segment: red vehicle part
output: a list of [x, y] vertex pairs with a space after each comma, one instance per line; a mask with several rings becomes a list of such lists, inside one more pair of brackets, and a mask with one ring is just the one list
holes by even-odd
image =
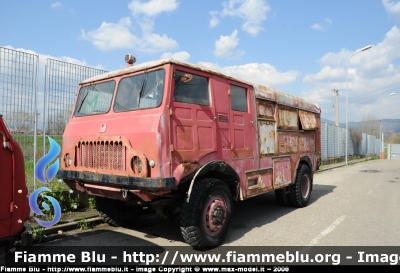
[[8, 245], [13, 245], [17, 238], [21, 238], [21, 245], [29, 245], [32, 241], [32, 235], [31, 228], [27, 223], [30, 213], [29, 201], [27, 196], [28, 192], [25, 180], [25, 175], [23, 154], [19, 145], [12, 137], [9, 133], [0, 114], [0, 137], [2, 141], [0, 147], [0, 157], [1, 161], [0, 168], [1, 183], [0, 214], [0, 241], [8, 243]]

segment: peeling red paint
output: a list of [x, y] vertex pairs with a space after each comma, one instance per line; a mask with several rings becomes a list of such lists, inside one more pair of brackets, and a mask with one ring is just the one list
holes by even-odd
[[303, 111], [300, 110], [299, 113], [300, 118], [303, 131], [304, 130], [314, 130], [318, 128], [317, 119], [316, 121], [315, 115], [314, 113]]

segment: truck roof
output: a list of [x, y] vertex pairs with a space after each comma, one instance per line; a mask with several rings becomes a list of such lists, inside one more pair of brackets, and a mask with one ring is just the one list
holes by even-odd
[[262, 85], [249, 82], [232, 76], [215, 69], [195, 64], [174, 59], [161, 59], [159, 60], [151, 61], [108, 72], [92, 77], [81, 82], [80, 84], [84, 84], [128, 74], [138, 71], [149, 69], [166, 64], [175, 64], [206, 72], [249, 85], [253, 86], [253, 89], [255, 93], [255, 97], [269, 100], [277, 102], [279, 104], [295, 107], [316, 113], [320, 113], [321, 110], [318, 104], [293, 95], [268, 87]]

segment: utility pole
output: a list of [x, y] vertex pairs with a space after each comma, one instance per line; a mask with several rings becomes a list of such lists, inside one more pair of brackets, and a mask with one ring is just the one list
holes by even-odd
[[335, 115], [335, 126], [337, 127], [336, 132], [337, 130], [337, 145], [336, 149], [335, 149], [337, 153], [336, 156], [339, 157], [340, 157], [340, 145], [339, 122], [339, 90], [333, 89], [332, 91], [336, 94], [336, 98]]
[[335, 114], [335, 126], [339, 127], [339, 90], [333, 89], [333, 91], [336, 95], [336, 99]]

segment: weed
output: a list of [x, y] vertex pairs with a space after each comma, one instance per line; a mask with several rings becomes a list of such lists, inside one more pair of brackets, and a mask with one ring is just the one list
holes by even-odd
[[89, 225], [86, 220], [84, 216], [83, 214], [81, 220], [80, 219], [77, 223], [78, 228], [81, 230], [87, 230], [89, 227]]
[[89, 208], [94, 209], [96, 208], [95, 201], [96, 200], [92, 197], [90, 197], [89, 199], [88, 197]]
[[[65, 212], [69, 212], [77, 210], [79, 206], [79, 196], [78, 194], [75, 198], [73, 195], [73, 190], [67, 191], [64, 190], [61, 184], [57, 183], [57, 184], [52, 191], [53, 192], [45, 193], [50, 196], [51, 196], [57, 200], [61, 208], [61, 211], [65, 213]], [[52, 208], [51, 204], [49, 204], [51, 208]]]
[[79, 201], [78, 199], [79, 195], [78, 195], [74, 198], [73, 199], [71, 193], [73, 192], [71, 189], [69, 196], [69, 207], [71, 211], [77, 210], [79, 206]]
[[52, 221], [54, 218], [54, 212], [53, 214], [54, 210], [52, 209], [48, 210], [50, 211], [46, 211], [44, 212], [47, 219], [47, 221]]
[[372, 155], [371, 158], [371, 160], [374, 160], [379, 159], [379, 156], [375, 155]]
[[79, 208], [79, 195], [74, 196], [72, 190], [68, 191], [64, 190], [60, 184], [60, 186], [56, 185], [56, 186], [52, 192], [40, 193], [38, 200], [39, 207], [44, 214], [44, 216], [37, 215], [37, 217], [41, 219], [45, 219], [46, 221], [50, 221], [54, 219], [55, 210], [52, 204], [46, 197], [51, 196], [57, 201], [60, 206], [62, 213], [67, 213], [75, 211]]
[[33, 240], [38, 241], [40, 243], [45, 235], [45, 234], [44, 230], [45, 231], [43, 227], [38, 227], [34, 229], [33, 228], [33, 232], [32, 234]]

